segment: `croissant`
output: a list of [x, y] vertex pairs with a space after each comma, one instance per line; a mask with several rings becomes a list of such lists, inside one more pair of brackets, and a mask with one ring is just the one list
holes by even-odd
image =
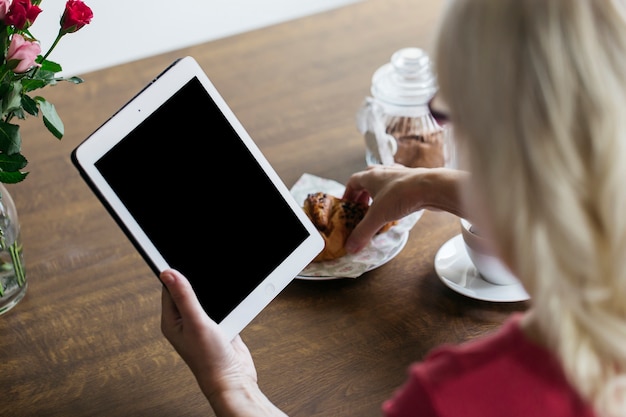
[[[349, 235], [355, 227], [363, 218], [369, 207], [368, 205], [342, 199], [323, 192], [309, 193], [304, 202], [303, 209], [322, 236], [325, 242], [324, 249], [313, 260], [313, 262], [327, 261], [339, 258], [346, 255], [345, 243]], [[378, 231], [379, 234], [387, 230], [397, 222], [389, 222]]]

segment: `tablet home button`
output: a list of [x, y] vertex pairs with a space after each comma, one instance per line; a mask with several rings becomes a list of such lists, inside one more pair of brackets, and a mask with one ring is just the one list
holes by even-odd
[[275, 287], [274, 285], [270, 283], [271, 284], [267, 284], [265, 289], [267, 294], [274, 294], [275, 292]]

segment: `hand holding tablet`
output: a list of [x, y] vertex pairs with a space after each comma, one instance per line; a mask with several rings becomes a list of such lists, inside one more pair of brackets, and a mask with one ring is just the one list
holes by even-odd
[[[72, 154], [72, 160], [82, 176], [156, 274], [170, 267], [178, 270], [188, 278], [208, 315], [220, 325], [232, 339], [323, 249], [323, 240], [292, 195], [197, 63], [192, 57], [186, 57], [176, 61], [77, 147]], [[245, 193], [241, 193], [241, 184], [234, 185], [215, 165], [216, 155], [226, 155], [238, 161], [238, 177], [245, 179]], [[263, 201], [266, 208], [262, 214], [249, 209], [251, 201]], [[226, 275], [217, 274], [216, 264], [235, 262], [224, 270], [231, 271]]]

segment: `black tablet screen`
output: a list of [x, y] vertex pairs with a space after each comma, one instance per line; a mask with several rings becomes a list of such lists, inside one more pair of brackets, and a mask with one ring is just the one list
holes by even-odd
[[181, 271], [191, 282], [209, 316], [219, 322], [292, 252], [309, 234], [226, 118], [198, 80], [194, 78], [96, 163], [98, 169], [160, 252], [170, 266]]

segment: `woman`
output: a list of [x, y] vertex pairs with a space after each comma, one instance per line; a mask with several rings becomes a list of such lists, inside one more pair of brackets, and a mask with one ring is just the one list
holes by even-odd
[[[622, 0], [452, 0], [441, 23], [434, 54], [442, 99], [448, 104], [459, 152], [462, 171], [376, 167], [353, 175], [347, 185], [345, 197], [355, 200], [374, 198], [370, 211], [348, 240], [349, 251], [360, 251], [380, 226], [421, 208], [444, 209], [471, 219], [492, 241], [501, 258], [520, 279], [531, 296], [532, 306], [526, 314], [512, 316], [495, 335], [461, 345], [436, 348], [424, 361], [411, 367], [408, 380], [382, 408], [386, 416], [588, 416], [605, 417], [626, 416], [626, 215], [626, 118], [621, 114], [626, 108], [626, 25]], [[251, 357], [240, 337], [230, 343], [201, 309], [185, 278], [174, 271], [166, 271], [161, 276], [170, 293], [164, 290], [162, 331], [188, 364], [218, 416], [283, 415], [260, 391]]]

